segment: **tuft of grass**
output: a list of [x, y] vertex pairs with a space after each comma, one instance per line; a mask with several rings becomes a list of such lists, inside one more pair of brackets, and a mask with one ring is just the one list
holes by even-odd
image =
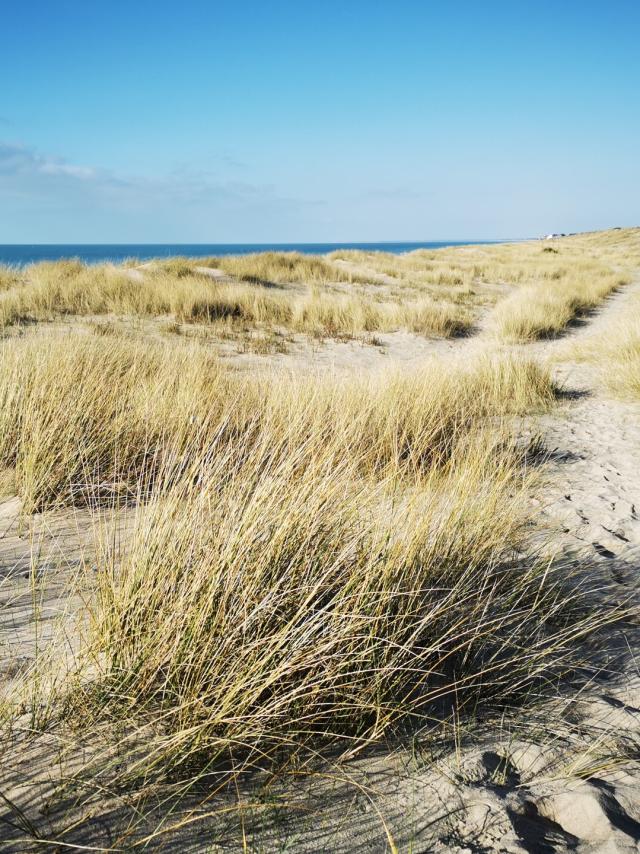
[[593, 272], [587, 276], [568, 276], [560, 271], [554, 280], [520, 289], [499, 303], [494, 312], [493, 317], [496, 329], [502, 338], [512, 341], [525, 341], [555, 336], [564, 331], [569, 324], [583, 313], [597, 306], [611, 293], [629, 282], [627, 278], [610, 272], [606, 269]]
[[243, 353], [252, 353], [260, 355], [264, 355], [283, 354], [288, 352], [288, 345], [291, 341], [286, 336], [272, 333], [270, 334], [245, 334], [239, 338], [238, 352]]
[[111, 321], [105, 320], [107, 321], [97, 321], [89, 324], [89, 328], [94, 335], [101, 336], [112, 336], [120, 334], [120, 329]]
[[23, 273], [20, 269], [13, 267], [4, 265], [0, 265], [0, 292], [8, 291], [18, 287], [25, 283], [25, 278]]
[[243, 281], [265, 285], [292, 283], [323, 284], [330, 282], [350, 282], [357, 281], [358, 277], [321, 257], [294, 252], [264, 252], [242, 255], [224, 256], [198, 260], [199, 265], [221, 269], [227, 274]]
[[171, 335], [182, 335], [182, 328], [181, 324], [176, 321], [167, 321], [162, 324], [160, 328], [163, 333]]
[[101, 713], [125, 721], [156, 721], [161, 735], [143, 768], [209, 766], [235, 752], [251, 765], [285, 748], [336, 740], [347, 753], [381, 737], [403, 717], [423, 726], [455, 695], [460, 715], [491, 702], [494, 710], [528, 689], [542, 672], [561, 666], [566, 638], [579, 628], [559, 628], [558, 614], [569, 602], [541, 565], [516, 565], [513, 554], [522, 546], [525, 485], [513, 456], [481, 441], [460, 444], [445, 470], [435, 470], [408, 493], [392, 480], [362, 477], [367, 462], [347, 455], [330, 437], [311, 462], [302, 446], [293, 447], [286, 459], [255, 445], [240, 461], [232, 448], [213, 446], [194, 474], [173, 481], [146, 505], [123, 562], [107, 548], [99, 559], [99, 595], [92, 640], [103, 664], [97, 696]]
[[[554, 392], [548, 373], [533, 363], [514, 359], [481, 359], [474, 368], [447, 370], [433, 362], [414, 375], [295, 378], [276, 374], [255, 378], [224, 372], [211, 358], [184, 344], [142, 350], [124, 342], [80, 341], [66, 357], [54, 343], [25, 346], [0, 388], [15, 388], [16, 371], [22, 372], [22, 400], [4, 409], [21, 452], [14, 459], [19, 487], [36, 498], [77, 498], [67, 485], [85, 475], [84, 494], [99, 497], [109, 465], [139, 503], [136, 526], [124, 552], [106, 540], [98, 557], [97, 590], [90, 635], [91, 682], [80, 689], [80, 706], [100, 719], [154, 731], [152, 747], [133, 764], [144, 778], [169, 768], [185, 773], [236, 756], [242, 763], [262, 762], [284, 750], [336, 741], [348, 753], [378, 739], [403, 718], [426, 727], [454, 697], [460, 715], [489, 703], [494, 710], [530, 689], [539, 676], [563, 665], [566, 638], [582, 630], [574, 612], [566, 625], [559, 617], [571, 603], [545, 565], [518, 562], [526, 537], [526, 503], [531, 485], [509, 427], [509, 418], [549, 404]], [[105, 396], [99, 373], [111, 376], [119, 360], [117, 394]], [[63, 459], [66, 477], [51, 481], [52, 464]], [[66, 387], [73, 390], [53, 409], [51, 396]], [[76, 385], [80, 374], [88, 391], [79, 397]], [[46, 479], [25, 483], [25, 470]], [[55, 364], [56, 385], [47, 376]]]
[[176, 340], [174, 344], [142, 344], [122, 338], [77, 336], [63, 339], [41, 336], [5, 345], [0, 352], [0, 464], [16, 467], [16, 480], [27, 509], [34, 509], [64, 500], [74, 502], [117, 495], [134, 497], [141, 481], [153, 477], [163, 466], [168, 446], [180, 454], [196, 432], [205, 448], [219, 433], [226, 441], [248, 449], [262, 434], [265, 420], [279, 440], [268, 451], [285, 457], [294, 445], [303, 444], [310, 459], [321, 452], [328, 430], [340, 438], [341, 447], [376, 471], [395, 471], [414, 478], [434, 464], [445, 465], [458, 436], [492, 418], [524, 413], [533, 406], [549, 404], [554, 392], [548, 375], [532, 363], [508, 360], [480, 360], [475, 368], [451, 374], [434, 362], [417, 375], [357, 379], [345, 385], [334, 377], [311, 383], [303, 377], [246, 378], [224, 370], [214, 357], [196, 345]]
[[193, 275], [195, 271], [196, 262], [185, 257], [178, 256], [172, 258], [153, 261], [152, 272], [160, 272], [179, 279]]

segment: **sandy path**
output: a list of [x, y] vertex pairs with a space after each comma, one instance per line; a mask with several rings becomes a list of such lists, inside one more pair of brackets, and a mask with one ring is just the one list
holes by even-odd
[[[565, 549], [573, 548], [597, 561], [625, 559], [640, 548], [640, 403], [616, 400], [602, 389], [598, 380], [598, 364], [561, 362], [555, 368], [556, 377], [569, 395], [569, 399], [540, 422], [546, 445], [553, 454], [554, 466], [546, 493], [549, 500], [544, 512], [558, 520], [563, 535], [560, 540]], [[554, 359], [564, 352], [569, 352], [567, 345], [589, 337], [605, 334], [618, 317], [627, 314], [640, 291], [639, 280], [608, 299], [586, 324], [572, 330], [566, 338], [537, 347], [539, 354]]]
[[[567, 399], [551, 413], [539, 419], [539, 428], [551, 456], [541, 509], [542, 521], [554, 529], [553, 544], [565, 557], [570, 556], [612, 588], [617, 599], [634, 602], [637, 614], [640, 586], [640, 403], [614, 400], [598, 382], [599, 365], [566, 361], [556, 365], [555, 373], [567, 393]], [[519, 843], [527, 851], [640, 851], [640, 769], [634, 760], [615, 772], [602, 769], [586, 780], [577, 776], [522, 789], [522, 780], [493, 805], [496, 815], [507, 812]], [[587, 726], [628, 737], [640, 747], [640, 634], [635, 617], [618, 638], [622, 651], [610, 667], [619, 675], [595, 684], [578, 703], [577, 717]], [[571, 351], [567, 346], [584, 338], [608, 333], [617, 319], [630, 311], [640, 289], [638, 280], [611, 296], [592, 316], [571, 329], [563, 339], [526, 346], [521, 349], [554, 360]], [[509, 812], [515, 805], [524, 803], [526, 821]], [[494, 843], [484, 850], [515, 850]]]

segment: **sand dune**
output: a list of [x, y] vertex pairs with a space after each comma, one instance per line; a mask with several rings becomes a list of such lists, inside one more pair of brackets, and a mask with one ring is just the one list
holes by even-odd
[[[238, 778], [234, 795], [221, 794], [215, 810], [207, 798], [181, 803], [175, 810], [179, 828], [167, 838], [153, 840], [153, 850], [216, 851], [316, 851], [510, 852], [640, 852], [640, 587], [640, 401], [618, 399], [602, 385], [602, 364], [572, 358], [575, 345], [611, 330], [639, 306], [640, 280], [637, 275], [556, 338], [519, 343], [497, 339], [489, 303], [470, 336], [436, 340], [403, 330], [379, 332], [377, 345], [331, 340], [319, 346], [298, 338], [285, 355], [237, 354], [223, 339], [211, 345], [236, 368], [270, 370], [365, 374], [393, 364], [403, 370], [436, 358], [451, 366], [471, 363], [487, 351], [526, 354], [552, 367], [562, 395], [550, 410], [523, 419], [522, 435], [540, 437], [529, 464], [538, 470], [543, 484], [531, 493], [532, 541], [573, 579], [589, 576], [603, 616], [614, 604], [625, 608], [625, 616], [602, 627], [580, 642], [585, 668], [559, 690], [528, 707], [525, 717], [505, 716], [502, 727], [443, 720], [442, 749], [384, 741], [334, 765], [325, 759], [312, 773], [274, 780], [256, 797], [256, 780]], [[0, 679], [1, 698], [9, 706], [28, 683], [21, 678], [37, 669], [53, 684], [82, 641], [99, 542], [108, 529], [125, 551], [137, 521], [133, 507], [113, 517], [106, 510], [57, 508], [26, 515], [9, 481], [0, 509], [0, 630], [3, 640]], [[101, 746], [95, 739], [69, 752], [57, 738], [56, 713], [41, 709], [46, 726], [35, 724], [25, 699], [22, 712], [8, 726], [0, 775], [2, 851], [38, 850], [64, 826], [68, 844], [86, 850], [126, 850], [109, 846], [119, 824], [130, 820], [128, 795], [106, 790], [100, 800], [74, 795], [68, 781], [97, 759]], [[168, 807], [148, 796], [143, 805], [148, 818], [127, 844], [142, 840]], [[73, 317], [60, 326], [62, 334], [82, 332], [95, 318]], [[199, 267], [197, 271], [227, 285], [234, 280], [220, 270]], [[151, 321], [140, 322], [137, 334], [158, 334]], [[145, 270], [127, 272], [138, 283], [145, 280]], [[238, 831], [238, 803], [243, 804], [240, 835]], [[47, 661], [45, 649], [56, 650]]]

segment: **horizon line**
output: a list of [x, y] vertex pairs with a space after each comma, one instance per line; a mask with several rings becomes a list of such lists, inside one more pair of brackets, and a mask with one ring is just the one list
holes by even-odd
[[479, 238], [437, 238], [417, 240], [359, 240], [337, 241], [331, 240], [317, 241], [306, 241], [302, 240], [292, 241], [224, 241], [202, 242], [173, 241], [153, 242], [76, 242], [28, 242], [0, 243], [0, 247], [9, 246], [164, 246], [168, 245], [197, 246], [244, 246], [248, 245], [259, 246], [281, 246], [296, 245], [319, 246], [328, 244], [345, 245], [355, 244], [366, 245], [387, 245], [447, 242], [456, 243], [473, 243], [504, 242], [537, 239], [536, 237], [517, 237]]

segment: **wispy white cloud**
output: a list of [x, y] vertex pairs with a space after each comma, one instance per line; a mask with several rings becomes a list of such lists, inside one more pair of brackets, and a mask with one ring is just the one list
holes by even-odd
[[62, 162], [48, 161], [41, 164], [39, 168], [42, 174], [61, 175], [69, 176], [81, 180], [93, 180], [97, 175], [96, 171], [90, 167], [79, 166]]
[[94, 178], [97, 174], [95, 169], [71, 164], [62, 159], [42, 155], [32, 148], [19, 144], [0, 141], [0, 175], [9, 176], [32, 175], [36, 174], [47, 175], [66, 175], [83, 180]]
[[230, 240], [236, 235], [248, 234], [269, 241], [276, 222], [289, 232], [299, 222], [304, 211], [311, 211], [323, 202], [298, 198], [282, 192], [272, 183], [255, 183], [237, 178], [243, 164], [228, 157], [211, 158], [215, 171], [199, 170], [185, 163], [161, 176], [123, 174], [94, 165], [73, 162], [65, 158], [44, 153], [29, 145], [0, 140], [0, 240], [84, 241], [135, 240]]
[[[118, 198], [123, 202], [143, 205], [149, 202], [181, 202], [200, 203], [214, 200], [253, 205], [265, 203], [278, 206], [295, 206], [307, 203], [280, 195], [273, 184], [255, 184], [234, 179], [221, 179], [210, 171], [196, 170], [184, 165], [163, 176], [154, 177], [118, 174], [110, 170], [71, 162], [61, 157], [44, 154], [29, 146], [18, 143], [0, 141], [0, 179], [8, 190], [12, 186], [23, 193], [29, 189], [40, 195], [52, 190], [59, 191], [63, 187], [70, 192], [102, 195], [111, 202]], [[220, 162], [235, 169], [243, 168], [243, 164], [224, 154]]]

